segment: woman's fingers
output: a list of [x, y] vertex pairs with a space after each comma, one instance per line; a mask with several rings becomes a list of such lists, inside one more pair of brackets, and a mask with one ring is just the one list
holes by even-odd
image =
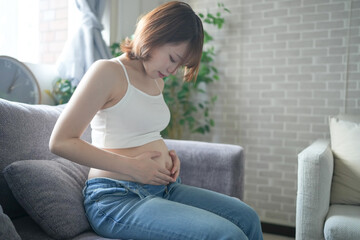
[[173, 179], [173, 181], [177, 181], [176, 180], [178, 177], [180, 173], [180, 161], [175, 151], [176, 150], [170, 150], [169, 153], [170, 157], [171, 156], [173, 164], [173, 167], [171, 171], [171, 175]]

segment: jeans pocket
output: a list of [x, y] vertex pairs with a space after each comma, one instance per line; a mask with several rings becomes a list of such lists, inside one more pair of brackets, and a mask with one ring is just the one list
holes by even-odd
[[127, 188], [121, 187], [113, 187], [109, 188], [99, 188], [95, 190], [91, 193], [89, 197], [92, 201], [99, 202], [105, 199], [112, 199], [114, 200], [120, 198], [118, 197], [123, 197], [127, 195], [129, 191], [128, 190]]

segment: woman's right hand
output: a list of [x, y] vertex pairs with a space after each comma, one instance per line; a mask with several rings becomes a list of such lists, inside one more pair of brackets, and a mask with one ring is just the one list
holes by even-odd
[[161, 166], [158, 162], [154, 161], [154, 158], [160, 157], [162, 153], [155, 151], [149, 151], [143, 153], [139, 155], [134, 158], [134, 164], [131, 172], [133, 177], [135, 181], [143, 184], [160, 185], [166, 185], [173, 181], [170, 171], [165, 168], [166, 167]]

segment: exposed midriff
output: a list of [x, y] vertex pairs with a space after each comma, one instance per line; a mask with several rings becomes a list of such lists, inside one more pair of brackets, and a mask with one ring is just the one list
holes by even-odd
[[[119, 149], [103, 149], [111, 152], [121, 155], [129, 157], [135, 157], [145, 152], [150, 151], [156, 151], [162, 154], [158, 157], [152, 159], [159, 163], [163, 167], [164, 167], [170, 171], [173, 165], [172, 160], [169, 154], [169, 151], [163, 139], [158, 140], [154, 141], [141, 146], [129, 148]], [[129, 181], [134, 181], [134, 179], [129, 175], [112, 172], [102, 170], [93, 168], [91, 168], [87, 179], [98, 178], [109, 178], [118, 180]]]

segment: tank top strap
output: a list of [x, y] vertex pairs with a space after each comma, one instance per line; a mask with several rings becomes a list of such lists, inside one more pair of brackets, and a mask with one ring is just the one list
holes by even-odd
[[156, 79], [154, 79], [155, 82], [160, 92], [161, 95], [162, 91]]
[[125, 73], [126, 78], [129, 85], [131, 85], [127, 71], [125, 66], [118, 57], [117, 59], [118, 61], [122, 67]]

